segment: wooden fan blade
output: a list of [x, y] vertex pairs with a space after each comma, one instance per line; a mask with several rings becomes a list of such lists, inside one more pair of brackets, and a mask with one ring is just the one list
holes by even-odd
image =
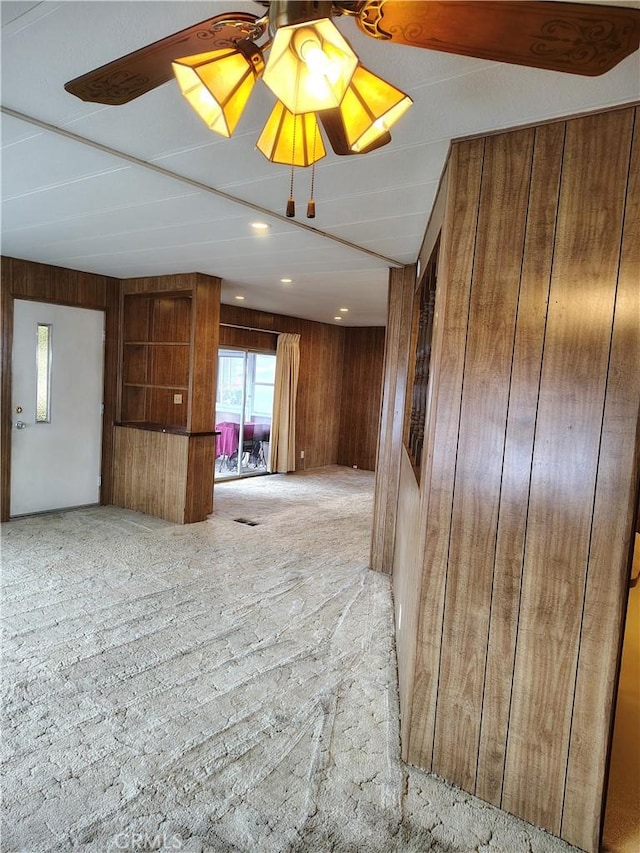
[[255, 40], [261, 37], [266, 29], [266, 21], [245, 13], [231, 13], [206, 20], [128, 54], [68, 82], [64, 87], [67, 91], [85, 101], [114, 105], [123, 105], [173, 78], [171, 63], [174, 59], [232, 46], [238, 41], [245, 38]]
[[342, 156], [360, 154], [365, 154], [384, 146], [391, 141], [391, 136], [388, 131], [381, 135], [372, 143], [366, 148], [361, 151], [357, 152], [350, 149], [345, 133], [344, 124], [341, 115], [340, 110], [336, 108], [322, 111], [317, 114], [322, 124], [324, 130], [334, 152]]
[[429, 0], [420, 3], [410, 0], [366, 0], [358, 6], [356, 20], [360, 28], [369, 35], [403, 44], [508, 63], [590, 76], [604, 74], [638, 48], [640, 43], [640, 10], [595, 4], [564, 2], [506, 2], [502, 0]]

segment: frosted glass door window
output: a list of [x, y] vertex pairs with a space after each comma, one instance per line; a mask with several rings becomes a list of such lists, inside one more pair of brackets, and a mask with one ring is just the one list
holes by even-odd
[[50, 406], [51, 366], [51, 324], [38, 323], [36, 330], [37, 343], [36, 356], [36, 423], [49, 423], [51, 419]]

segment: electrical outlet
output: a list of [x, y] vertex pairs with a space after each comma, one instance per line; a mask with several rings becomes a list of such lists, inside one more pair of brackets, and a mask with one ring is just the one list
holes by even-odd
[[175, 393], [173, 396], [173, 400], [174, 404], [182, 404], [183, 400], [183, 395], [180, 393]]
[[305, 458], [305, 452], [303, 449], [300, 453], [300, 458], [303, 459]]

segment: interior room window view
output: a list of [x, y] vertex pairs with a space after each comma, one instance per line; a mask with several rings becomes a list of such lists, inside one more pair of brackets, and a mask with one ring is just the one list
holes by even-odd
[[640, 845], [640, 0], [493, 2], [489, 0], [175, 0], [117, 3], [86, 0], [1, 0], [0, 541], [3, 646], [1, 851], [173, 850], [251, 853], [634, 853]]
[[267, 473], [270, 448], [270, 438], [273, 403], [276, 358], [274, 354], [227, 350], [219, 350], [216, 402], [216, 430], [220, 433], [216, 440], [216, 480], [238, 476], [250, 476]]

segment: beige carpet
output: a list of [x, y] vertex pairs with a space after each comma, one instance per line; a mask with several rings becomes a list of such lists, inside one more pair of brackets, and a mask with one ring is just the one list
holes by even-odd
[[441, 853], [559, 853], [573, 848], [399, 761], [398, 705], [389, 578], [367, 571], [373, 474], [335, 466], [318, 471], [215, 485], [215, 517], [201, 524], [179, 527], [114, 507], [79, 510], [13, 521], [2, 529], [2, 578], [4, 589], [4, 790], [2, 851], [133, 850], [232, 851], [271, 853], [290, 851], [437, 851]]

